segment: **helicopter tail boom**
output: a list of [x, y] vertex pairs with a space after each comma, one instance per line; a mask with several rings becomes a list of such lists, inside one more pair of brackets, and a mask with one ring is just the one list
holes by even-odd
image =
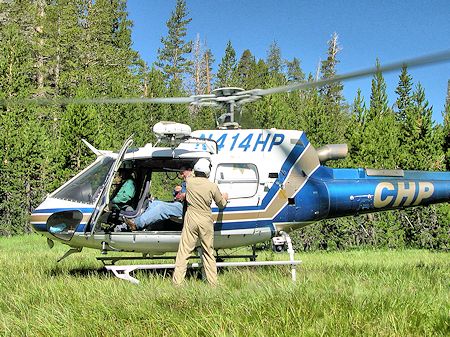
[[375, 175], [377, 171], [371, 170], [358, 169], [352, 170], [343, 170], [344, 172], [338, 169], [334, 169], [333, 172], [335, 176], [343, 173], [349, 177], [346, 179], [338, 179], [326, 183], [329, 194], [329, 200], [330, 204], [328, 218], [338, 217], [363, 213], [373, 212], [417, 206], [424, 206], [437, 203], [450, 202], [450, 172], [432, 172], [395, 170], [387, 172], [383, 171], [379, 171], [379, 175]]

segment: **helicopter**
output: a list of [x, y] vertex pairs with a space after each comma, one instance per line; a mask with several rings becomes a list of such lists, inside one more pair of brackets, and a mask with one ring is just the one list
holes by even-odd
[[[317, 87], [333, 82], [366, 76], [380, 71], [387, 72], [406, 66], [411, 67], [450, 60], [450, 51], [392, 64], [382, 67], [372, 68], [313, 82], [297, 83], [266, 89], [218, 88], [210, 94], [167, 98], [66, 100], [71, 103], [88, 104], [124, 103], [187, 104], [202, 106], [225, 106], [228, 110], [219, 120], [217, 129], [192, 131], [188, 125], [171, 122], [158, 122], [152, 128], [158, 141], [155, 145], [150, 143], [140, 148], [131, 148], [132, 137], [126, 140], [118, 153], [100, 150], [83, 140], [97, 157], [94, 162], [50, 194], [31, 214], [31, 226], [35, 232], [46, 237], [51, 249], [55, 240], [71, 247], [58, 261], [85, 248], [99, 249], [105, 255], [108, 251], [141, 253], [144, 259], [177, 251], [182, 229], [182, 219], [167, 219], [150, 229], [116, 231], [125, 217], [134, 218], [140, 215], [151, 201], [150, 194], [153, 178], [157, 174], [172, 174], [186, 167], [193, 167], [201, 157], [211, 161], [211, 171], [209, 179], [217, 183], [221, 191], [229, 194], [228, 204], [223, 210], [212, 204], [214, 223], [214, 246], [216, 251], [245, 246], [253, 246], [252, 262], [256, 259], [255, 244], [271, 241], [274, 251], [280, 251], [287, 247], [291, 257], [288, 263], [294, 265], [292, 244], [288, 233], [321, 220], [416, 206], [423, 206], [450, 201], [450, 172], [407, 171], [400, 169], [384, 170], [365, 168], [331, 168], [325, 165], [327, 161], [344, 159], [348, 152], [347, 144], [330, 144], [315, 148], [303, 131], [272, 129], [241, 129], [234, 119], [235, 111], [243, 105], [257, 100], [267, 95]], [[135, 176], [136, 194], [131, 203], [132, 211], [116, 212], [109, 207], [113, 180], [120, 168]], [[124, 279], [134, 280], [127, 274]]]

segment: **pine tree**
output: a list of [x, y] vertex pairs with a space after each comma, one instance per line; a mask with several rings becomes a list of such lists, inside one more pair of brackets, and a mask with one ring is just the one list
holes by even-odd
[[268, 70], [270, 74], [282, 74], [283, 72], [283, 61], [281, 55], [281, 50], [276, 41], [275, 41], [270, 45], [266, 61], [267, 67], [268, 65]]
[[346, 159], [346, 164], [359, 167], [364, 166], [364, 159], [361, 154], [361, 146], [363, 141], [363, 137], [365, 121], [366, 108], [362, 94], [360, 89], [358, 89], [357, 94], [354, 100], [352, 107], [352, 112], [350, 122], [348, 125], [346, 133], [346, 138], [348, 141], [349, 149], [349, 153], [347, 161]]
[[236, 52], [232, 46], [231, 41], [228, 41], [226, 48], [224, 57], [222, 58], [221, 62], [218, 67], [217, 76], [216, 87], [221, 88], [219, 87], [224, 87], [233, 86], [233, 76], [235, 69], [237, 61], [236, 60]]
[[[364, 134], [361, 149], [361, 153], [365, 160], [365, 164], [374, 168], [397, 168], [399, 164], [399, 137], [400, 131], [393, 112], [388, 106], [385, 80], [381, 72], [377, 72], [373, 77], [372, 82], [372, 88], [370, 102], [370, 106], [365, 115], [364, 130]], [[377, 65], [379, 68], [379, 63], [377, 60]]]
[[[268, 118], [267, 101], [266, 103], [264, 98], [251, 104], [245, 105], [242, 108], [239, 124], [244, 128], [271, 128]], [[269, 75], [268, 68], [264, 60], [259, 59], [258, 62], [250, 67], [250, 72], [246, 78], [246, 88], [252, 89], [255, 88], [266, 88]]]
[[[151, 129], [153, 125], [162, 120], [166, 120], [167, 116], [163, 106], [155, 104], [140, 104], [139, 107], [140, 116], [136, 116], [136, 121], [146, 128], [148, 130], [141, 132], [135, 132], [135, 143], [138, 144], [143, 145], [147, 143], [156, 141], [153, 133]], [[164, 74], [153, 65], [150, 70], [147, 70], [147, 66], [143, 61], [139, 68], [138, 75], [141, 79], [142, 85], [142, 93], [144, 97], [154, 98], [155, 97], [168, 97], [166, 84], [164, 80]]]
[[[304, 90], [289, 92], [286, 96], [284, 94], [287, 105], [287, 109], [285, 112], [286, 118], [286, 123], [289, 123], [290, 128], [297, 129], [303, 129], [304, 127], [300, 122], [301, 118], [299, 116], [304, 108], [307, 94]], [[291, 61], [284, 61], [287, 69], [286, 78], [286, 82], [305, 82], [305, 75], [300, 67], [300, 63], [299, 59], [295, 58]]]
[[[348, 117], [344, 105], [344, 100], [342, 92], [343, 86], [341, 82], [334, 82], [334, 83], [323, 85], [319, 90], [319, 94], [321, 99], [321, 103], [317, 111], [318, 124], [319, 128], [316, 132], [318, 133], [318, 138], [321, 139], [321, 144], [336, 143], [341, 143], [344, 139], [344, 134]], [[333, 77], [337, 74], [336, 66], [339, 62], [337, 56], [341, 48], [338, 42], [338, 35], [334, 33], [328, 43], [327, 59], [321, 62], [321, 79], [328, 79]]]
[[252, 54], [250, 50], [246, 49], [240, 58], [236, 68], [233, 75], [235, 85], [244, 88], [251, 88], [249, 84], [253, 76], [256, 63], [255, 58]]
[[395, 91], [398, 96], [396, 103], [397, 108], [396, 115], [396, 120], [399, 122], [403, 122], [406, 120], [407, 110], [411, 107], [412, 78], [407, 71], [407, 67], [403, 65], [401, 74], [399, 78], [399, 82], [397, 87]]
[[305, 80], [305, 75], [301, 68], [299, 59], [294, 57], [292, 61], [286, 61], [287, 71], [287, 78], [289, 82], [301, 82]]
[[[321, 69], [322, 79], [327, 79], [331, 78], [335, 76], [337, 72], [336, 67], [339, 62], [337, 58], [338, 53], [343, 49], [339, 46], [338, 37], [337, 33], [333, 33], [332, 38], [328, 42], [328, 51], [326, 60], [322, 61], [321, 65]], [[319, 90], [320, 95], [325, 98], [327, 105], [336, 107], [340, 107], [343, 101], [343, 86], [341, 82], [334, 82], [334, 83], [323, 85]]]
[[175, 9], [166, 24], [168, 28], [168, 35], [162, 38], [161, 41], [164, 47], [158, 49], [158, 60], [156, 64], [163, 72], [166, 78], [170, 82], [178, 83], [174, 86], [180, 86], [185, 74], [189, 72], [193, 62], [188, 59], [187, 55], [191, 53], [192, 47], [192, 42], [184, 40], [187, 33], [187, 25], [191, 22], [192, 18], [187, 18], [188, 13], [185, 0], [177, 0]]
[[[310, 142], [315, 146], [319, 146], [326, 143], [321, 131], [323, 116], [322, 101], [319, 95], [317, 88], [311, 88], [300, 93], [301, 100], [301, 104], [298, 111], [294, 111], [298, 117], [292, 121], [294, 127], [305, 131]], [[311, 73], [308, 77], [308, 82], [315, 81]]]
[[[376, 72], [373, 77], [369, 108], [364, 115], [363, 131], [360, 137], [360, 149], [357, 164], [365, 167], [379, 169], [394, 169], [399, 167], [400, 163], [400, 130], [393, 111], [389, 109], [384, 78], [381, 72]], [[367, 234], [366, 236], [367, 243], [376, 247], [384, 247], [395, 244], [393, 242], [403, 242], [404, 233], [401, 225], [396, 213], [388, 212], [372, 214], [363, 217]], [[379, 67], [379, 63], [377, 59], [377, 67]]]
[[405, 132], [405, 143], [403, 147], [408, 155], [405, 159], [404, 164], [404, 169], [429, 170], [438, 170], [444, 167], [442, 154], [440, 148], [439, 134], [434, 126], [432, 116], [432, 109], [425, 97], [425, 91], [419, 82], [415, 91], [412, 96], [411, 108], [407, 110]]
[[407, 72], [407, 68], [403, 66], [396, 92], [398, 95], [396, 102], [397, 110], [395, 114], [397, 122], [400, 128], [400, 166], [405, 169], [415, 169], [419, 170], [440, 169], [443, 158], [439, 148], [439, 130], [433, 126], [432, 112], [432, 108], [428, 106], [428, 102], [425, 97], [425, 92], [422, 86], [419, 84], [412, 94], [412, 78]]
[[[31, 97], [35, 95], [47, 97], [57, 96], [82, 98], [104, 96], [121, 97], [136, 96], [140, 89], [140, 79], [134, 73], [139, 60], [136, 52], [131, 50], [130, 22], [126, 17], [125, 2], [120, 0], [107, 1], [101, 0], [94, 2], [81, 0], [73, 1], [63, 0], [51, 3], [40, 1], [30, 3], [20, 0], [1, 5], [8, 14], [0, 30], [2, 41], [7, 41], [0, 56], [0, 73], [5, 72], [0, 83], [2, 97]], [[148, 133], [148, 125], [139, 121], [141, 109], [119, 106], [69, 106], [35, 107], [30, 105], [25, 107], [13, 106], [1, 108], [2, 118], [0, 122], [2, 130], [0, 137], [4, 150], [1, 156], [1, 171], [2, 191], [0, 207], [3, 216], [0, 227], [4, 234], [28, 229], [28, 214], [42, 199], [43, 194], [52, 190], [91, 160], [88, 151], [80, 141], [82, 137], [98, 146], [106, 148], [117, 148], [130, 132], [144, 130], [143, 134]], [[12, 220], [18, 227], [11, 228]]]
[[[265, 97], [263, 103], [267, 105], [264, 109], [267, 113], [267, 127], [272, 127], [288, 129], [292, 128], [292, 122], [296, 117], [296, 115], [291, 113], [290, 109], [290, 105], [288, 101], [289, 97], [289, 93], [279, 93], [281, 94], [272, 95]], [[269, 46], [266, 61], [267, 73], [264, 77], [264, 87], [275, 87], [286, 84], [287, 82], [284, 72], [284, 66], [285, 62], [283, 61], [280, 48], [275, 41]]]
[[[187, 25], [193, 20], [187, 17], [188, 13], [185, 0], [177, 0], [176, 6], [169, 19], [166, 23], [168, 30], [168, 35], [161, 39], [163, 47], [158, 49], [158, 58], [155, 64], [162, 72], [167, 86], [167, 95], [174, 97], [185, 96], [186, 94], [183, 86], [183, 82], [187, 74], [192, 73], [192, 62], [189, 57], [192, 51], [192, 41], [184, 41], [187, 34]], [[180, 105], [161, 106], [162, 114], [166, 120], [170, 120], [178, 122], [183, 122], [189, 118], [189, 112], [188, 107]]]
[[[372, 81], [371, 89], [370, 106], [368, 112], [367, 119], [372, 120], [377, 117], [387, 113], [391, 110], [388, 107], [388, 100], [386, 90], [386, 84], [383, 76], [381, 72], [378, 72], [374, 74]], [[376, 66], [379, 70], [380, 64], [378, 58], [376, 62]]]
[[[65, 96], [90, 97], [119, 97], [136, 96], [139, 92], [140, 84], [134, 72], [140, 62], [137, 53], [131, 49], [131, 23], [128, 19], [125, 10], [125, 2], [120, 0], [109, 1], [102, 0], [85, 6], [78, 20], [81, 24], [81, 46], [78, 41], [70, 40], [71, 48], [80, 49], [80, 58], [74, 60], [77, 67], [73, 69], [69, 68], [67, 72], [63, 70], [61, 74], [63, 82], [70, 81], [65, 92]], [[86, 107], [80, 106], [70, 108], [70, 113], [75, 115], [79, 114], [80, 122], [86, 118], [91, 119], [88, 123], [92, 125], [92, 134], [86, 135], [87, 139], [95, 145], [102, 148], [119, 148], [124, 140], [133, 132], [140, 131], [142, 124], [135, 120], [136, 107], [130, 106], [106, 105], [97, 105], [89, 108], [91, 112], [87, 114]], [[69, 140], [76, 149], [79, 145], [79, 138]], [[79, 26], [74, 33], [80, 33]], [[76, 87], [72, 87], [75, 82]]]
[[396, 91], [397, 95], [395, 117], [400, 129], [400, 133], [399, 137], [401, 150], [399, 151], [400, 157], [400, 167], [407, 168], [409, 165], [404, 162], [410, 160], [411, 153], [408, 152], [411, 150], [410, 143], [411, 139], [410, 136], [413, 131], [409, 128], [411, 127], [410, 118], [413, 109], [412, 102], [413, 99], [412, 94], [412, 77], [408, 74], [406, 66], [403, 66]]
[[[49, 148], [49, 142], [42, 127], [39, 113], [30, 106], [23, 107], [13, 105], [0, 107], [0, 145], [2, 149], [0, 153], [0, 235], [7, 235], [29, 231], [28, 220], [29, 212], [34, 208], [44, 192], [42, 188], [46, 181], [45, 170], [46, 159], [42, 154]], [[0, 36], [2, 41], [0, 55], [0, 98], [23, 98], [30, 97], [37, 89], [37, 84], [34, 80], [35, 66], [34, 49], [30, 48], [33, 35], [26, 29], [32, 25], [20, 21], [20, 17], [14, 17], [20, 14], [22, 10], [32, 12], [33, 8], [29, 6], [18, 8], [12, 2], [9, 20], [0, 29]]]

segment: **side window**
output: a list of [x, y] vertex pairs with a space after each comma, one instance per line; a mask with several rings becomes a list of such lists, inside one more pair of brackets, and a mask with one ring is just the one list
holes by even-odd
[[54, 213], [48, 218], [47, 223], [47, 230], [54, 235], [62, 240], [69, 241], [72, 237], [77, 227], [81, 222], [83, 218], [83, 214], [78, 210], [71, 210], [69, 211], [63, 211]]
[[219, 164], [216, 171], [215, 180], [222, 192], [226, 192], [229, 194], [229, 198], [249, 198], [254, 196], [257, 192], [259, 179], [257, 167], [253, 164], [245, 163], [227, 163], [225, 164]]

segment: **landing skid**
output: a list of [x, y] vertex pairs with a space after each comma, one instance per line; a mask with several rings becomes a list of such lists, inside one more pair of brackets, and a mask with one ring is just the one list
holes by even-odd
[[[97, 257], [96, 259], [101, 262], [106, 266], [115, 265], [116, 262], [126, 260], [175, 260], [177, 256], [155, 256], [151, 257], [143, 256], [142, 257], [136, 256], [137, 257], [129, 256], [114, 256], [112, 257]], [[251, 261], [255, 261], [257, 256], [258, 255], [221, 255], [216, 257], [216, 262], [223, 262], [224, 259], [237, 258], [247, 258]], [[191, 256], [190, 259], [198, 259], [200, 256]]]
[[[289, 260], [279, 261], [255, 261], [256, 257], [255, 255], [245, 255], [244, 257], [250, 258], [250, 261], [244, 262], [217, 262], [217, 267], [229, 267], [252, 266], [266, 266], [287, 265], [291, 265], [291, 269], [292, 281], [296, 282], [296, 266], [300, 264], [303, 261], [294, 259], [294, 250], [289, 236], [287, 233], [281, 232], [280, 234], [285, 238], [288, 246]], [[139, 280], [131, 276], [130, 273], [136, 270], [145, 270], [172, 269], [176, 268], [174, 263], [168, 264], [156, 264], [134, 265], [125, 265], [121, 266], [109, 265], [104, 266], [106, 269], [113, 272], [116, 277], [128, 281], [135, 284], [139, 284]], [[202, 262], [189, 263], [187, 268], [202, 268]], [[157, 257], [157, 259], [164, 259], [173, 258], [175, 257]], [[111, 258], [112, 263], [117, 262], [112, 258]], [[199, 258], [199, 256], [191, 257], [192, 258]], [[237, 256], [228, 256], [231, 257], [239, 257]], [[101, 259], [105, 261], [105, 258]]]

